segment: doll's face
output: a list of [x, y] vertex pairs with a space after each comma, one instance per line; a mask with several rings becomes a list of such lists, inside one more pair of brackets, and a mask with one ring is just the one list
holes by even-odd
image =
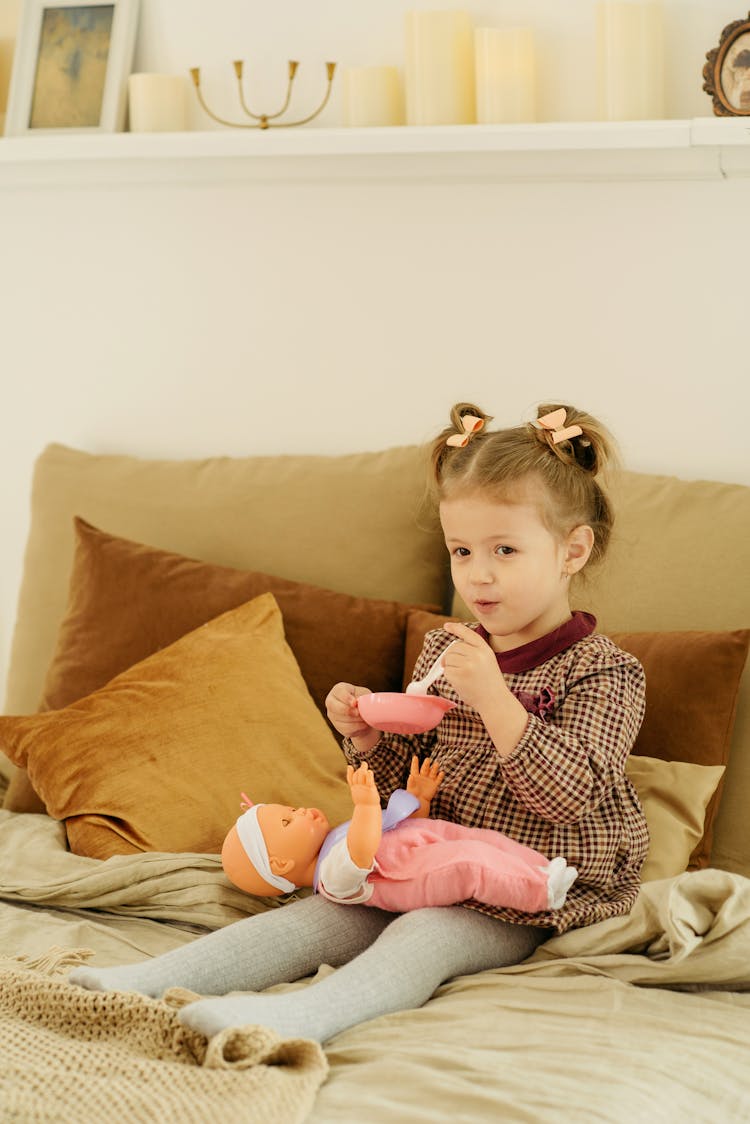
[[291, 860], [294, 865], [290, 870], [305, 870], [316, 858], [324, 840], [330, 829], [329, 821], [320, 810], [312, 808], [297, 808], [276, 804], [264, 804], [258, 808], [257, 816], [259, 825], [265, 841], [269, 858], [275, 857], [283, 861]]

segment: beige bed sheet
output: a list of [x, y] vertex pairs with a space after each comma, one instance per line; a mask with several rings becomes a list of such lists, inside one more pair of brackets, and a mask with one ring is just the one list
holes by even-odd
[[[423, 1008], [382, 1017], [338, 1035], [325, 1048], [331, 1069], [308, 1118], [310, 1124], [350, 1123], [354, 1118], [372, 1124], [483, 1122], [603, 1121], [621, 1124], [683, 1120], [719, 1124], [750, 1119], [750, 1083], [747, 1078], [747, 1045], [750, 1035], [750, 975], [750, 880], [727, 872], [707, 870], [645, 885], [632, 914], [554, 938], [522, 966], [451, 980]], [[121, 856], [103, 863], [68, 854], [61, 830], [49, 818], [0, 814], [0, 955], [40, 955], [51, 945], [92, 948], [99, 963], [130, 962], [183, 944], [205, 928], [215, 928], [268, 905], [243, 896], [228, 885], [214, 856], [186, 855]]]

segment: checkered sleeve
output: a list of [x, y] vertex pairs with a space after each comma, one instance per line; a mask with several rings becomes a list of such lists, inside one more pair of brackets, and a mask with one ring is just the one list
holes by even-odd
[[611, 651], [596, 651], [579, 668], [560, 707], [546, 718], [530, 715], [526, 731], [515, 750], [500, 762], [502, 777], [520, 804], [549, 823], [572, 824], [585, 819], [610, 793], [614, 781], [622, 776], [627, 756], [636, 738], [644, 713], [644, 673], [638, 661], [613, 646]]

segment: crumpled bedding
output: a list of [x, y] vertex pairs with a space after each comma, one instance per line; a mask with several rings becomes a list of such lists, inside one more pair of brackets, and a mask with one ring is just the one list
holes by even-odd
[[115, 856], [105, 861], [75, 855], [68, 851], [63, 824], [45, 815], [16, 814], [0, 809], [0, 897], [12, 901], [70, 908], [94, 908], [120, 915], [186, 922], [213, 929], [269, 907], [275, 900], [252, 898], [233, 887], [223, 875], [219, 855], [150, 853]]
[[[346, 1031], [325, 1045], [330, 1070], [309, 1116], [310, 1124], [333, 1124], [361, 1118], [372, 1124], [509, 1120], [513, 1122], [603, 1121], [615, 1124], [684, 1120], [714, 1124], [750, 1120], [750, 1080], [746, 1077], [750, 1026], [750, 879], [718, 870], [704, 870], [644, 885], [632, 913], [550, 939], [525, 964], [450, 980], [421, 1010], [394, 1013]], [[0, 811], [0, 954], [40, 955], [51, 945], [93, 948], [97, 963], [124, 963], [169, 950], [203, 932], [271, 906], [271, 900], [252, 899], [231, 887], [214, 855], [134, 855], [99, 861], [69, 854], [62, 827], [46, 817]]]

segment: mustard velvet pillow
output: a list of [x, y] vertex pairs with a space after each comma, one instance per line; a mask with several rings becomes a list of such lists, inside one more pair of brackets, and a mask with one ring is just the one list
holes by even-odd
[[[750, 629], [722, 632], [676, 632], [610, 633], [611, 640], [640, 659], [646, 675], [646, 711], [644, 721], [632, 751], [635, 755], [702, 766], [726, 766], [729, 757], [740, 683], [750, 642]], [[449, 615], [416, 610], [408, 615], [404, 664], [404, 682], [408, 682], [426, 632], [442, 625]], [[706, 808], [701, 811], [703, 828], [688, 863], [690, 869], [705, 868], [710, 862], [713, 826], [721, 800], [723, 781], [721, 776], [713, 789]]]
[[255, 802], [277, 802], [320, 807], [335, 824], [349, 817], [351, 806], [341, 749], [309, 694], [293, 654], [285, 640], [281, 612], [272, 594], [264, 594], [210, 621], [117, 676], [100, 689], [62, 709], [30, 716], [0, 718], [0, 746], [14, 763], [25, 768], [52, 816], [64, 821], [71, 851], [103, 860], [112, 855], [142, 851], [219, 853], [225, 834], [239, 814], [242, 790]]
[[725, 772], [725, 766], [706, 766], [674, 761], [667, 761], [641, 756], [630, 756], [625, 771], [637, 791], [649, 827], [650, 846], [641, 874], [642, 882], [674, 877], [687, 869], [692, 854], [703, 835], [707, 808]]

